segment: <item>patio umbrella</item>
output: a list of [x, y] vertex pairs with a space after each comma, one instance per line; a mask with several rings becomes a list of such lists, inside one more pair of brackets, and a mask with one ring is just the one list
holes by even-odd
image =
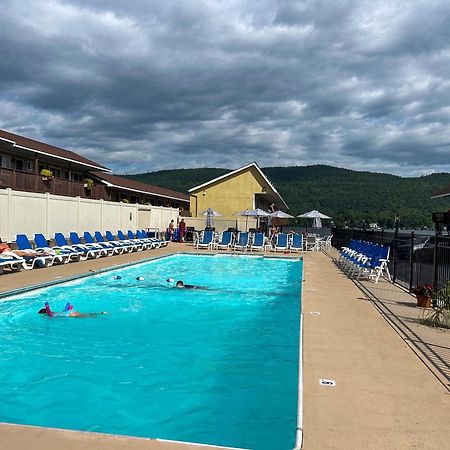
[[328, 216], [324, 214], [323, 214], [316, 210], [313, 210], [306, 213], [297, 216], [297, 217], [304, 218], [312, 218], [313, 220], [313, 227], [316, 228], [322, 228], [321, 218], [322, 219], [330, 219], [332, 218]]
[[205, 215], [207, 219], [206, 224], [207, 227], [212, 227], [213, 225], [213, 217], [223, 216], [221, 214], [213, 209], [214, 208], [209, 208], [200, 214]]
[[243, 211], [237, 213], [234, 215], [241, 216], [245, 216], [246, 218], [246, 228], [247, 230], [248, 221], [248, 217], [254, 217], [258, 220], [259, 217], [266, 217], [270, 216], [270, 213], [258, 208], [251, 210], [247, 209]]
[[294, 218], [294, 216], [288, 214], [280, 210], [278, 210], [273, 213], [269, 214], [271, 216], [269, 217], [276, 218], [287, 219]]

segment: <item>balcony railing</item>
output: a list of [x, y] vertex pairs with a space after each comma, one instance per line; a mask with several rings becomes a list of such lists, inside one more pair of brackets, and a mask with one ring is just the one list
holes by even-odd
[[101, 199], [108, 200], [108, 195], [103, 185], [94, 185], [89, 191], [84, 187], [84, 183], [57, 178], [53, 178], [46, 180], [40, 175], [32, 173], [2, 168], [0, 168], [0, 188], [11, 188], [15, 190], [30, 192], [43, 193], [49, 192], [50, 194], [74, 197], [78, 196], [84, 198]]

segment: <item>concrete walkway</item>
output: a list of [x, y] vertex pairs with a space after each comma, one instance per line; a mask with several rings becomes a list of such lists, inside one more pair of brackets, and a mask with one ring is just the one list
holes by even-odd
[[[447, 449], [450, 442], [450, 429], [449, 425], [450, 397], [448, 390], [412, 350], [402, 335], [390, 325], [376, 304], [378, 298], [390, 304], [391, 314], [401, 316], [401, 304], [405, 292], [389, 283], [366, 284], [364, 293], [358, 286], [337, 270], [329, 256], [320, 252], [310, 252], [304, 255], [305, 263], [303, 293], [304, 331], [304, 449]], [[0, 448], [9, 450], [94, 449], [185, 449], [198, 447], [164, 442], [21, 426], [0, 425]], [[179, 251], [193, 251], [192, 245], [172, 244], [168, 248], [25, 272], [0, 276], [0, 292], [97, 270], [110, 266]], [[442, 347], [443, 368], [449, 363], [450, 333], [439, 330], [426, 330], [433, 336], [441, 332], [439, 339], [430, 341], [434, 347]], [[336, 387], [319, 385], [320, 378], [336, 380]], [[414, 310], [409, 306], [404, 306], [409, 311]]]
[[[305, 255], [305, 278], [303, 296], [304, 326], [304, 449], [439, 449], [450, 448], [450, 396], [448, 390], [421, 361], [358, 286], [341, 273], [326, 254], [312, 252]], [[439, 340], [447, 349], [447, 365], [450, 334], [444, 331]], [[390, 285], [390, 298], [405, 296], [401, 289]], [[320, 378], [336, 380], [336, 387], [319, 385]], [[380, 293], [387, 284], [371, 285], [371, 293]], [[441, 330], [429, 330], [434, 334], [440, 334]], [[310, 312], [320, 312], [319, 316]]]

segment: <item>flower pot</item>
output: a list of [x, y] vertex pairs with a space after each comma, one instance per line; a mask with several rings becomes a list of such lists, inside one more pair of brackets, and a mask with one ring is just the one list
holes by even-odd
[[425, 308], [430, 308], [432, 303], [432, 299], [430, 297], [422, 295], [418, 295], [418, 294], [416, 295], [417, 301], [417, 306]]

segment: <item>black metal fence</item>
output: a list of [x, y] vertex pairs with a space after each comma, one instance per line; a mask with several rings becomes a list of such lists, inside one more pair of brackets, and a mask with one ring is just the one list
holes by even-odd
[[372, 230], [343, 229], [333, 228], [332, 232], [333, 238], [332, 245], [339, 250], [343, 246], [347, 246], [352, 239], [363, 240], [390, 246], [390, 261], [388, 266], [393, 281], [407, 287], [410, 291], [419, 284], [431, 284], [440, 289], [450, 278], [450, 236], [420, 234], [415, 232]]

